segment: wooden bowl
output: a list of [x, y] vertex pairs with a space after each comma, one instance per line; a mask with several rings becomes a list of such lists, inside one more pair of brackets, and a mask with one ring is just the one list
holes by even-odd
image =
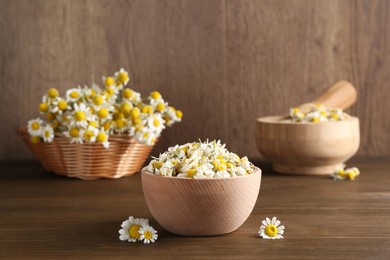
[[354, 117], [344, 121], [333, 121], [317, 123], [305, 123], [281, 122], [282, 116], [271, 116], [267, 117], [258, 118], [256, 124], [256, 140], [258, 149], [263, 156], [272, 163], [274, 170], [281, 173], [297, 174], [326, 175], [333, 173], [339, 167], [356, 153], [359, 147], [360, 139], [359, 122], [358, 118]]
[[259, 193], [261, 180], [261, 170], [257, 167], [254, 173], [244, 176], [219, 179], [194, 179], [171, 177], [159, 176], [146, 171], [146, 169], [142, 170], [142, 182], [143, 190], [149, 210], [158, 223], [165, 229], [172, 233], [188, 236], [208, 236], [225, 234], [235, 231], [244, 223], [251, 213], [255, 205]]

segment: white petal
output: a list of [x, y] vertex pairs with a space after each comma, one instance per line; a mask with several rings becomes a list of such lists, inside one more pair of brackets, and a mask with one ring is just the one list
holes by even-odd
[[269, 225], [268, 224], [265, 219], [264, 221], [263, 219], [262, 224], [265, 226]]
[[280, 225], [278, 228], [278, 230], [284, 230], [285, 228], [285, 226], [284, 225]]
[[267, 217], [266, 216], [266, 221], [268, 225], [271, 224], [271, 220]]
[[128, 238], [128, 236], [122, 235], [120, 235], [119, 238], [121, 241], [126, 241]]
[[272, 219], [271, 224], [273, 224], [273, 226], [276, 222], [277, 218], [274, 216]]
[[280, 230], [278, 230], [278, 234], [281, 234], [281, 236], [284, 232], [284, 230], [282, 229]]
[[276, 220], [275, 225], [277, 227], [282, 223], [278, 220]]

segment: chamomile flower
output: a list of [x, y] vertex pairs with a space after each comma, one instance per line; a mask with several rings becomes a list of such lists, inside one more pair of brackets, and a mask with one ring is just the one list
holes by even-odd
[[123, 90], [122, 95], [123, 99], [127, 101], [129, 101], [136, 104], [136, 103], [141, 102], [141, 98], [140, 93], [137, 92], [129, 88], [127, 88]]
[[77, 103], [72, 107], [74, 107], [74, 111], [72, 115], [72, 121], [76, 126], [80, 126], [86, 128], [88, 125], [87, 119], [88, 121], [90, 116], [91, 115], [89, 107], [88, 107], [83, 103], [77, 104]]
[[283, 224], [282, 226], [281, 223], [276, 217], [271, 218], [273, 219], [271, 220], [267, 217], [266, 219], [262, 221], [262, 224], [259, 231], [258, 232], [259, 236], [263, 238], [264, 239], [282, 239], [283, 237], [284, 232], [285, 228]]
[[150, 226], [143, 226], [145, 227], [141, 227], [138, 232], [139, 232], [140, 236], [140, 240], [144, 242], [143, 243], [152, 243], [156, 241], [158, 237], [157, 231], [152, 227]]
[[54, 137], [54, 131], [52, 127], [48, 125], [44, 126], [46, 127], [43, 127], [41, 134], [42, 139], [43, 137], [44, 142], [48, 142], [49, 143], [53, 141]]
[[152, 130], [150, 130], [143, 128], [142, 130], [137, 132], [136, 135], [137, 139], [144, 143], [148, 145], [152, 145], [154, 144], [156, 140], [156, 136]]
[[117, 72], [115, 74], [117, 86], [122, 86], [127, 85], [127, 84], [129, 81], [129, 77], [128, 72], [127, 72], [122, 68]]
[[102, 143], [105, 148], [109, 148], [108, 135], [104, 130], [105, 129], [101, 129], [98, 133], [96, 137], [96, 141], [100, 143]]
[[65, 136], [71, 139], [71, 143], [82, 144], [83, 142], [82, 130], [81, 130], [77, 127], [71, 127], [71, 128], [64, 132], [63, 133]]
[[147, 219], [139, 218], [135, 218], [131, 215], [127, 220], [123, 221], [121, 225], [121, 229], [119, 231], [119, 235], [120, 233], [119, 239], [122, 241], [135, 242], [141, 239], [141, 235], [139, 232], [143, 227], [147, 227], [149, 222]]
[[346, 120], [350, 118], [348, 114], [344, 113], [341, 109], [335, 108], [334, 109], [325, 107], [323, 104], [315, 104], [308, 113], [305, 113], [301, 112], [299, 108], [291, 108], [289, 114], [289, 119], [285, 121], [296, 122], [305, 122], [316, 123], [330, 121], [337, 121]]
[[40, 136], [42, 131], [43, 125], [42, 126], [43, 122], [40, 118], [35, 118], [37, 119], [33, 119], [29, 121], [28, 122], [28, 131], [31, 136]]
[[162, 118], [160, 114], [155, 114], [151, 116], [148, 121], [148, 125], [151, 130], [157, 132], [155, 133], [160, 133], [165, 127], [164, 123], [166, 122], [162, 119]]
[[52, 102], [52, 106], [50, 108], [50, 112], [53, 113], [58, 114], [56, 115], [61, 115], [65, 110], [70, 109], [70, 106], [69, 106], [67, 101], [61, 98], [57, 98]]
[[355, 180], [357, 176], [361, 175], [360, 174], [360, 172], [358, 168], [356, 167], [349, 168], [344, 170], [345, 166], [344, 164], [343, 166], [335, 171], [332, 176], [335, 180]]
[[80, 133], [83, 138], [83, 140], [88, 141], [86, 142], [92, 143], [96, 141], [96, 138], [99, 132], [100, 131], [96, 128], [92, 126], [87, 126], [89, 127], [85, 130], [82, 130], [81, 133]]
[[82, 91], [80, 87], [76, 87], [78, 88], [74, 88], [67, 90], [66, 95], [66, 100], [69, 102], [76, 102], [80, 99], [82, 98]]

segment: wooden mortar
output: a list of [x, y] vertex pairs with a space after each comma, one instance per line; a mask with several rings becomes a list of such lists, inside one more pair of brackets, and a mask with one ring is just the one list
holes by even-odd
[[[359, 119], [355, 117], [342, 121], [334, 121], [315, 123], [307, 123], [285, 122], [281, 121], [287, 116], [269, 116], [256, 119], [256, 139], [258, 150], [265, 158], [271, 162], [274, 170], [281, 173], [292, 174], [323, 175], [328, 175], [332, 173], [357, 152], [360, 142]], [[356, 102], [357, 94], [356, 90], [351, 83], [344, 81], [340, 81], [328, 89], [321, 95], [313, 101], [299, 106], [302, 111], [307, 112], [316, 103], [321, 103], [328, 107], [346, 109]]]

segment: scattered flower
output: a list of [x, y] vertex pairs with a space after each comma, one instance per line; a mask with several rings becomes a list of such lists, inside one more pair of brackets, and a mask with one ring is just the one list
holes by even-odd
[[349, 115], [345, 113], [340, 109], [327, 108], [322, 104], [315, 104], [315, 105], [311, 110], [311, 111], [307, 113], [303, 113], [299, 108], [295, 107], [296, 108], [291, 108], [289, 112], [289, 118], [285, 121], [292, 122], [302, 122], [300, 123], [309, 122], [316, 123], [320, 122], [333, 121], [340, 121], [349, 119], [350, 117]]
[[[43, 120], [38, 118], [28, 121], [28, 131], [31, 137], [32, 143], [38, 143], [42, 139], [46, 142], [52, 142], [55, 136], [54, 133], [62, 134], [70, 139], [70, 143], [101, 143], [105, 148], [109, 148], [109, 137], [113, 134], [125, 134], [133, 137], [140, 142], [149, 145], [153, 145], [161, 134], [165, 127], [181, 121], [182, 115], [181, 111], [169, 106], [158, 91], [151, 92], [149, 96], [143, 100], [140, 94], [133, 90], [125, 87], [129, 81], [129, 74], [122, 68], [112, 76], [103, 77], [103, 86], [101, 87], [93, 83], [91, 87], [86, 86], [83, 88], [79, 86], [67, 90], [64, 98], [60, 97], [58, 89], [53, 88], [49, 89], [39, 106], [39, 111], [46, 118]], [[46, 128], [47, 125], [52, 129]]]
[[283, 239], [283, 234], [285, 229], [284, 225], [281, 225], [281, 222], [275, 217], [271, 218], [273, 219], [271, 220], [267, 217], [266, 219], [262, 221], [262, 224], [259, 231], [258, 232], [259, 236], [263, 238], [264, 239]]
[[145, 243], [155, 242], [156, 239], [157, 241], [158, 234], [157, 236], [157, 231], [152, 228], [154, 227], [149, 226], [149, 221], [148, 219], [140, 218], [135, 218], [131, 215], [127, 220], [123, 221], [121, 225], [121, 229], [119, 231], [120, 236], [119, 237], [120, 240], [123, 241], [133, 242], [142, 241]]
[[206, 178], [224, 178], [247, 175], [253, 173], [255, 169], [252, 163], [250, 163], [247, 157], [240, 158], [237, 154], [229, 152], [221, 142], [216, 140], [212, 141], [188, 143], [183, 145], [171, 147], [157, 158], [152, 159], [147, 167], [145, 167], [146, 170], [157, 175], [173, 177], [172, 176], [201, 179]]
[[335, 180], [355, 180], [356, 177], [360, 175], [360, 172], [358, 168], [354, 167], [346, 169], [344, 164], [343, 167], [339, 169], [336, 170], [332, 176]]
[[157, 232], [153, 227], [149, 226], [144, 226], [146, 227], [141, 227], [138, 232], [139, 232], [140, 236], [140, 240], [144, 242], [145, 243], [155, 242], [156, 239], [157, 241], [158, 236]]

